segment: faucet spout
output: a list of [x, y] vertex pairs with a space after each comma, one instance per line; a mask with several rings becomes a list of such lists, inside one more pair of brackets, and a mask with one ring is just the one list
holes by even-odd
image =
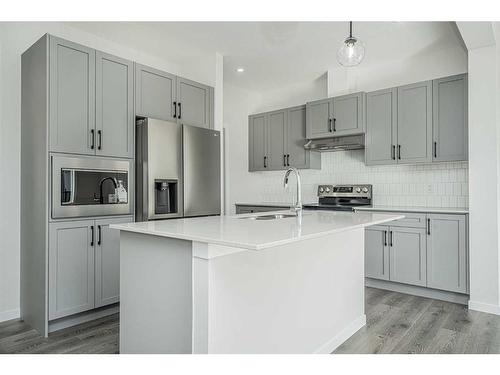
[[296, 199], [294, 205], [290, 208], [292, 209], [296, 212], [298, 213], [302, 211], [301, 189], [301, 181], [299, 171], [295, 168], [290, 168], [286, 171], [283, 182], [283, 187], [286, 189], [288, 186], [289, 179], [289, 175], [293, 172], [296, 176]]
[[100, 204], [102, 204], [104, 203], [103, 190], [103, 183], [108, 180], [112, 181], [115, 188], [115, 190], [118, 186], [118, 183], [116, 178], [112, 177], [106, 177], [102, 179], [101, 180], [99, 183], [100, 196], [99, 201], [100, 199]]

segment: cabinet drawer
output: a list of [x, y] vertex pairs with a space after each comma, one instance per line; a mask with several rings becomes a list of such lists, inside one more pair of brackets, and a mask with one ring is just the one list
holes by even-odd
[[[426, 213], [415, 213], [401, 212], [397, 212], [399, 214], [403, 214], [405, 217], [402, 219], [391, 221], [390, 224], [392, 226], [399, 227], [422, 228], [426, 228]], [[393, 214], [396, 212], [387, 211], [376, 211], [379, 213], [389, 214]]]

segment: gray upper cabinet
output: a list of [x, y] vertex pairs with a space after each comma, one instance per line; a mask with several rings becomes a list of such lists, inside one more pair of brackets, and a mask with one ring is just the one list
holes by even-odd
[[275, 111], [249, 116], [249, 171], [278, 170], [282, 170], [289, 167], [302, 168], [320, 168], [321, 162], [320, 154], [304, 149], [306, 125], [306, 106], [303, 105]]
[[133, 74], [133, 63], [129, 61], [97, 51], [96, 57], [96, 154], [98, 155], [131, 158], [134, 156], [133, 144], [134, 138]]
[[468, 119], [467, 110], [467, 74], [453, 76], [439, 79], [433, 81], [433, 161], [444, 161], [467, 160], [468, 155], [467, 148], [468, 143], [467, 130], [467, 123]]
[[407, 163], [432, 162], [432, 149], [431, 145], [432, 139], [432, 81], [426, 81], [409, 85], [398, 87], [398, 134], [397, 157], [399, 163]]
[[267, 138], [267, 114], [261, 114], [249, 116], [249, 171], [259, 171], [266, 170], [268, 166], [266, 152], [267, 154], [267, 144], [266, 146]]
[[466, 219], [465, 215], [456, 215], [428, 214], [428, 221], [427, 244], [427, 286], [433, 288], [462, 293], [467, 293], [467, 249]]
[[389, 280], [389, 245], [388, 243], [389, 227], [385, 226], [373, 226], [365, 229], [365, 276], [367, 277], [384, 280]]
[[134, 220], [130, 217], [125, 218], [95, 220], [95, 227], [97, 231], [96, 235], [95, 258], [95, 307], [100, 307], [114, 303], [119, 302], [119, 287], [120, 279], [119, 275], [120, 261], [120, 240], [119, 231], [109, 228], [110, 224], [128, 223]]
[[268, 169], [277, 170], [286, 168], [285, 139], [285, 135], [287, 124], [287, 110], [279, 110], [268, 114], [268, 133], [267, 131], [268, 139], [267, 143], [268, 147], [267, 155]]
[[366, 98], [366, 128], [365, 143], [366, 147], [365, 151], [366, 165], [393, 164], [397, 163], [396, 156], [397, 132], [397, 89], [392, 88], [383, 90], [367, 93]]
[[162, 120], [176, 122], [177, 120], [177, 103], [174, 103], [176, 100], [177, 77], [175, 75], [142, 65], [136, 63], [136, 114], [141, 116], [150, 117]]
[[364, 133], [364, 93], [356, 93], [333, 98], [333, 132], [334, 136], [342, 136]]
[[426, 286], [426, 234], [425, 229], [420, 228], [390, 227], [389, 239], [390, 253], [390, 280], [392, 281], [420, 286]]
[[94, 308], [94, 241], [93, 237], [94, 225], [94, 220], [78, 221], [55, 223], [49, 224], [49, 320], [55, 319], [81, 312]]
[[333, 132], [333, 125], [332, 121], [333, 113], [333, 102], [330, 98], [311, 102], [306, 104], [306, 135], [307, 139], [331, 137]]
[[49, 64], [49, 130], [50, 138], [49, 147], [50, 151], [69, 152], [84, 154], [95, 154], [95, 53], [93, 49], [52, 36], [49, 36], [49, 51], [50, 55]]
[[179, 77], [177, 79], [177, 116], [178, 122], [188, 125], [208, 128], [212, 128], [210, 105], [210, 87], [202, 84]]

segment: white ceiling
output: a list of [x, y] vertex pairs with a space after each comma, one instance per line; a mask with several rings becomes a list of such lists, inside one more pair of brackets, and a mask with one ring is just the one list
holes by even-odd
[[[348, 22], [97, 22], [77, 23], [71, 22], [71, 26], [155, 56], [180, 64], [196, 58], [204, 58], [218, 52], [224, 54], [224, 78], [226, 82], [252, 90], [269, 90], [297, 83], [315, 80], [329, 69], [338, 67], [336, 60], [336, 51], [348, 32]], [[362, 64], [377, 64], [387, 61], [403, 61], [416, 55], [429, 53], [448, 48], [454, 48], [463, 44], [452, 22], [354, 22], [353, 34], [364, 41], [366, 49], [366, 56]], [[245, 67], [245, 73], [235, 72], [237, 67]]]

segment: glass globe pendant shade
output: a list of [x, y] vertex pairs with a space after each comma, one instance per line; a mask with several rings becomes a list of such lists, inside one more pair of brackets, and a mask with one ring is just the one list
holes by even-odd
[[356, 66], [363, 60], [365, 52], [365, 48], [363, 43], [355, 37], [352, 36], [352, 21], [350, 24], [350, 34], [348, 38], [346, 38], [344, 42], [341, 46], [337, 52], [337, 57], [338, 61], [342, 66], [351, 67]]

